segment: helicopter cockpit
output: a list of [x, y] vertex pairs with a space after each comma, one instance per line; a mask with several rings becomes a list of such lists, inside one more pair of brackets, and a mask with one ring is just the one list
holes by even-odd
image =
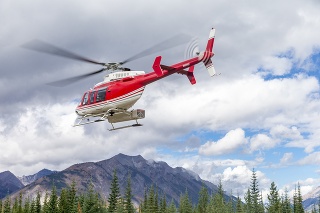
[[96, 90], [92, 90], [85, 93], [83, 96], [81, 103], [80, 102], [79, 106], [82, 106], [96, 103], [101, 102], [106, 100], [106, 94], [107, 88], [103, 88], [103, 89]]

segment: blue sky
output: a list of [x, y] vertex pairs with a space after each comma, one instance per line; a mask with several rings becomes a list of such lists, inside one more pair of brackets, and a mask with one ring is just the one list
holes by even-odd
[[[35, 0], [31, 2], [5, 0], [0, 2], [0, 62], [1, 66], [0, 85], [0, 150], [0, 171], [10, 170], [17, 175], [32, 174], [44, 168], [62, 170], [75, 163], [107, 159], [119, 153], [131, 155], [141, 155], [147, 159], [165, 161], [173, 167], [180, 166], [198, 173], [201, 178], [217, 183], [221, 179], [226, 189], [243, 195], [249, 184], [252, 168], [256, 168], [261, 188], [266, 195], [271, 182], [275, 180], [282, 192], [286, 187], [291, 194], [298, 181], [304, 194], [320, 185], [319, 171], [320, 157], [320, 114], [319, 83], [320, 33], [319, 2], [314, 0], [303, 1], [295, 0], [267, 3], [250, 0], [231, 1], [163, 1], [155, 7], [153, 2], [143, 0], [131, 1], [122, 0], [115, 2], [100, 0], [89, 3], [85, 1], [59, 1]], [[146, 87], [144, 94], [134, 107], [147, 110], [142, 127], [109, 132], [110, 124], [101, 122], [96, 124], [75, 128], [71, 126], [76, 118], [74, 111], [81, 94], [103, 79], [103, 74], [63, 88], [47, 87], [45, 83], [79, 74], [90, 72], [101, 67], [21, 49], [20, 45], [37, 38], [99, 61], [122, 60], [178, 33], [185, 33], [199, 38], [199, 49], [204, 49], [211, 27], [216, 29], [213, 63], [220, 76], [210, 78], [203, 65], [195, 68], [196, 85], [191, 85], [184, 76], [174, 75]], [[160, 54], [165, 64], [177, 63], [183, 59], [186, 46], [180, 46], [127, 64], [133, 69], [150, 71], [154, 58]]]

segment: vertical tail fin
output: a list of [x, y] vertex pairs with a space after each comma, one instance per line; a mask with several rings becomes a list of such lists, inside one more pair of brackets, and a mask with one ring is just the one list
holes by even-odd
[[208, 71], [210, 76], [212, 77], [212, 76], [216, 75], [216, 73], [213, 64], [211, 60], [211, 57], [215, 54], [212, 52], [214, 43], [215, 35], [215, 30], [213, 27], [210, 32], [207, 44], [206, 49], [204, 53], [203, 59], [203, 63], [204, 63]]
[[212, 62], [210, 58], [209, 60], [205, 61], [204, 63], [206, 67], [206, 69], [207, 69], [209, 74], [211, 77], [216, 75], [216, 72]]
[[213, 47], [214, 43], [215, 35], [215, 30], [213, 27], [210, 32], [208, 41], [206, 49], [206, 51], [211, 52], [212, 52]]

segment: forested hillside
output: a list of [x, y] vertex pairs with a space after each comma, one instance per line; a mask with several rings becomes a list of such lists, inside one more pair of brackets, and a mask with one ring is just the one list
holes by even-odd
[[[0, 213], [96, 213], [105, 213], [109, 212], [120, 213], [133, 213], [137, 212], [142, 213], [205, 213], [210, 212], [233, 213], [260, 213], [267, 212], [274, 213], [278, 212], [285, 213], [300, 213], [304, 212], [299, 184], [293, 198], [293, 203], [291, 203], [287, 191], [284, 195], [280, 195], [274, 182], [270, 185], [270, 190], [268, 194], [268, 201], [265, 205], [262, 200], [262, 194], [258, 187], [258, 182], [255, 171], [253, 169], [249, 187], [243, 201], [238, 196], [236, 200], [226, 199], [221, 181], [218, 187], [218, 192], [214, 194], [209, 194], [204, 184], [198, 194], [198, 202], [194, 203], [189, 196], [188, 191], [180, 195], [180, 202], [176, 203], [172, 200], [168, 200], [166, 196], [158, 190], [157, 186], [152, 185], [149, 189], [145, 189], [144, 197], [138, 206], [134, 206], [132, 200], [133, 195], [131, 188], [132, 185], [130, 175], [127, 179], [127, 185], [124, 194], [120, 194], [118, 179], [116, 171], [114, 172], [109, 195], [107, 198], [101, 197], [94, 189], [92, 183], [85, 193], [78, 193], [75, 182], [73, 182], [69, 187], [62, 189], [60, 195], [57, 194], [56, 188], [53, 184], [52, 190], [47, 192], [43, 202], [40, 199], [40, 191], [34, 198], [24, 197], [22, 193], [13, 200], [9, 196], [3, 200], [0, 200]], [[319, 212], [315, 207], [312, 212], [316, 213]]]

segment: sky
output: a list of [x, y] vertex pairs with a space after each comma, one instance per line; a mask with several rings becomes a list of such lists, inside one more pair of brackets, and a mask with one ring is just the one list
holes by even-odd
[[[42, 0], [22, 1], [0, 0], [0, 13], [0, 172], [8, 170], [19, 176], [33, 174], [44, 168], [60, 171], [76, 163], [100, 161], [121, 153], [129, 155], [141, 155], [145, 158], [166, 162], [173, 167], [181, 166], [197, 173], [204, 179], [217, 184], [221, 178], [225, 191], [242, 196], [249, 186], [253, 167], [257, 173], [260, 190], [266, 195], [273, 180], [282, 193], [286, 188], [292, 196], [295, 185], [300, 184], [303, 195], [320, 185], [320, 82], [320, 14], [320, 2], [315, 0], [287, 0], [279, 1], [233, 0], [229, 1], [215, 0], [182, 0], [157, 2], [144, 0], [126, 1], [97, 0], [89, 2], [82, 0], [56, 1]], [[184, 75], [173, 75], [147, 86], [142, 97], [133, 108], [146, 110], [146, 118], [141, 121], [142, 127], [109, 132], [110, 123], [104, 122], [78, 127], [72, 127], [76, 116], [74, 110], [84, 92], [103, 79], [104, 73], [62, 88], [50, 87], [46, 83], [100, 69], [99, 66], [27, 50], [20, 47], [33, 39], [39, 39], [95, 60], [106, 62], [123, 60], [172, 36], [182, 33], [198, 38], [200, 51], [204, 49], [212, 26], [216, 29], [213, 63], [220, 76], [210, 77], [203, 65], [196, 65], [195, 70], [196, 84], [192, 86]], [[188, 43], [126, 64], [132, 69], [151, 72], [154, 58], [161, 54], [163, 63], [169, 65], [185, 60]]]

